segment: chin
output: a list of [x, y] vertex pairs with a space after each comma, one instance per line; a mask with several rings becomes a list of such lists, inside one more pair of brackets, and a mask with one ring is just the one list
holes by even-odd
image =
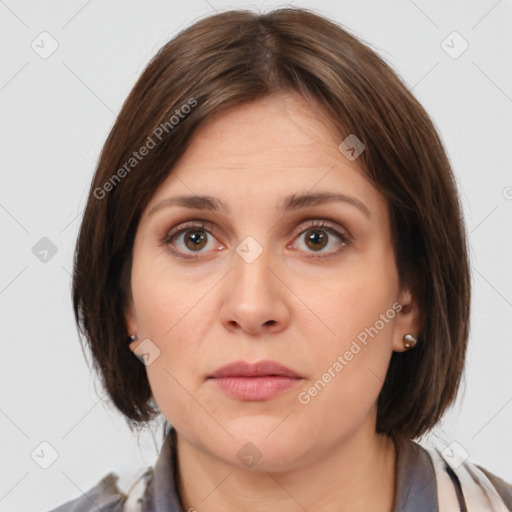
[[288, 427], [293, 426], [291, 418], [286, 419], [273, 417], [255, 416], [246, 416], [224, 424], [227, 430], [233, 435], [233, 439], [227, 439], [227, 436], [223, 436], [225, 443], [218, 444], [214, 454], [228, 463], [240, 469], [267, 471], [281, 471], [293, 468], [305, 455], [305, 449], [304, 440], [295, 429], [286, 428], [286, 422], [291, 421]]

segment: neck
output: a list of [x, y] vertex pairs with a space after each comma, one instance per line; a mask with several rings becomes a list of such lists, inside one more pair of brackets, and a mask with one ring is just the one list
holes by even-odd
[[301, 509], [310, 512], [331, 512], [343, 510], [358, 512], [370, 510], [377, 512], [392, 512], [394, 508], [396, 480], [396, 456], [394, 444], [389, 438], [375, 434], [368, 436], [357, 434], [351, 439], [342, 442], [313, 463], [282, 472], [259, 471], [252, 469], [239, 469], [203, 451], [197, 449], [177, 433], [177, 448], [180, 497], [185, 511], [215, 512], [221, 510], [228, 512], [243, 510], [253, 512], [262, 512], [270, 509], [282, 512], [296, 512]]

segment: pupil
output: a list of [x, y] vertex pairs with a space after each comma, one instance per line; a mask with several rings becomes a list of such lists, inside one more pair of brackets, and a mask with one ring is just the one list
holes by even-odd
[[[321, 248], [325, 247], [325, 246], [327, 242], [327, 237], [321, 231], [317, 230], [311, 230], [307, 233], [311, 233], [310, 234], [307, 238], [308, 244], [308, 246], [311, 241], [313, 244], [312, 248], [315, 249]], [[318, 245], [318, 242], [321, 242], [321, 245]]]
[[200, 247], [199, 247], [202, 242], [205, 242], [206, 237], [198, 231], [192, 231], [190, 235], [186, 238], [187, 244], [192, 241], [192, 248], [201, 248], [205, 245], [204, 244]]

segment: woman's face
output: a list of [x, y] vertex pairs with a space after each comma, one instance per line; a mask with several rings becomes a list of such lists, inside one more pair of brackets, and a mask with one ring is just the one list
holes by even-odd
[[[162, 413], [188, 444], [229, 464], [248, 467], [256, 461], [261, 469], [291, 468], [325, 456], [341, 443], [375, 437], [376, 402], [386, 374], [392, 351], [403, 351], [402, 338], [407, 333], [418, 334], [418, 310], [413, 296], [399, 287], [386, 200], [365, 177], [358, 165], [357, 152], [341, 144], [326, 121], [297, 95], [291, 93], [268, 97], [214, 116], [198, 131], [189, 148], [151, 199], [143, 213], [135, 239], [131, 280], [132, 302], [126, 317], [128, 330], [139, 338], [129, 346], [134, 351], [147, 353], [146, 368], [153, 396]], [[244, 375], [239, 368], [212, 378], [221, 367], [240, 360], [250, 364], [269, 360], [291, 369], [294, 376], [271, 376], [281, 372], [264, 364], [257, 368], [259, 377]], [[317, 194], [339, 194], [342, 200], [322, 201]], [[185, 195], [188, 200], [172, 200]]]

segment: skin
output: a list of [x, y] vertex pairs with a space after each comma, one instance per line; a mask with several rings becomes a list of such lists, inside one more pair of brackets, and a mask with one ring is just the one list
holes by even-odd
[[[400, 286], [391, 239], [387, 201], [365, 176], [357, 161], [349, 161], [337, 148], [341, 141], [321, 108], [290, 92], [268, 97], [217, 114], [201, 127], [187, 150], [149, 202], [141, 218], [135, 238], [131, 281], [132, 295], [126, 318], [127, 331], [138, 335], [130, 347], [133, 352], [145, 338], [156, 345], [161, 353], [146, 369], [153, 395], [162, 413], [178, 432], [179, 488], [185, 510], [215, 511], [266, 510], [323, 512], [340, 510], [389, 512], [393, 508], [396, 479], [396, 457], [392, 441], [375, 433], [377, 402], [393, 351], [403, 351], [403, 335], [420, 332], [418, 304], [408, 289]], [[269, 400], [252, 402], [228, 397], [207, 378], [216, 369], [234, 360], [256, 361], [274, 360], [298, 372], [304, 378], [292, 389]], [[298, 393], [309, 389], [348, 349], [359, 334], [374, 323], [397, 302], [403, 307], [306, 406], [298, 401]], [[365, 203], [372, 218], [347, 202], [326, 203], [283, 214], [277, 207], [283, 197], [296, 192], [339, 192]], [[208, 195], [222, 200], [231, 210], [225, 213], [171, 206], [149, 213], [163, 199], [182, 194]], [[328, 245], [306, 243], [312, 222], [323, 220], [351, 242], [345, 246], [337, 235], [321, 230]], [[235, 248], [250, 235], [264, 251], [251, 264], [239, 256]], [[262, 455], [253, 467], [246, 467], [236, 454], [250, 441]], [[206, 242], [196, 249], [190, 238], [199, 234], [186, 222], [207, 220]], [[172, 228], [184, 225], [190, 230], [164, 242]], [[195, 257], [188, 259], [174, 255], [170, 248]]]

